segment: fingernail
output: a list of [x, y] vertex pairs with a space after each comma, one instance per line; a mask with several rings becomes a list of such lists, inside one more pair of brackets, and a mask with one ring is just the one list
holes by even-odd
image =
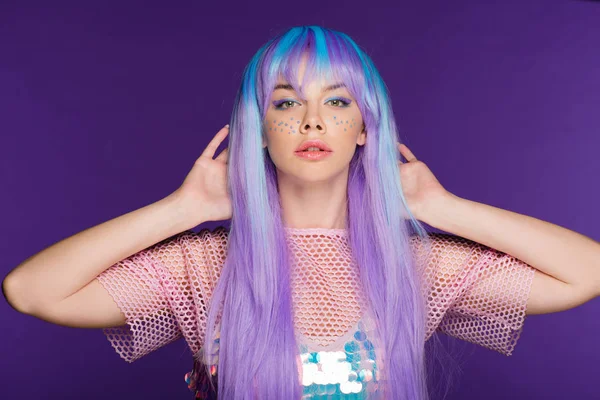
[[225, 127], [228, 128], [229, 128], [229, 124], [226, 124]]

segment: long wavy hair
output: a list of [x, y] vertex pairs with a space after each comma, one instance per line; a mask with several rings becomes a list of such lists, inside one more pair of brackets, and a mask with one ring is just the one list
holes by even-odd
[[[228, 165], [228, 181], [233, 207], [226, 260], [210, 301], [204, 345], [203, 362], [209, 377], [217, 337], [219, 349], [217, 380], [219, 399], [300, 399], [303, 393], [296, 362], [298, 349], [295, 337], [290, 280], [290, 258], [278, 192], [276, 168], [262, 142], [265, 133], [263, 126], [271, 95], [278, 77], [282, 76], [302, 95], [302, 88], [297, 81], [298, 69], [302, 55], [307, 55], [303, 86], [315, 78], [344, 83], [357, 102], [368, 134], [366, 144], [358, 146], [350, 163], [347, 190], [347, 232], [352, 253], [358, 267], [364, 296], [374, 316], [383, 345], [384, 363], [381, 373], [385, 399], [429, 399], [425, 356], [426, 308], [416, 261], [409, 244], [411, 236], [416, 233], [425, 247], [430, 247], [427, 231], [410, 211], [403, 195], [398, 166], [399, 154], [396, 143], [400, 141], [387, 88], [369, 56], [347, 34], [317, 26], [300, 26], [292, 28], [270, 40], [259, 49], [245, 68], [230, 122]], [[215, 330], [220, 316], [220, 338]]]

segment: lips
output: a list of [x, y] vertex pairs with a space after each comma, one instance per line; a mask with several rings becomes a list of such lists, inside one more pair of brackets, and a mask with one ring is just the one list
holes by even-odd
[[294, 153], [295, 156], [305, 160], [312, 161], [316, 161], [323, 160], [329, 157], [331, 157], [332, 152], [328, 151], [298, 151]]
[[320, 151], [331, 152], [332, 152], [332, 149], [324, 141], [320, 140], [307, 140], [299, 145], [295, 151], [298, 152], [302, 152], [306, 150], [311, 147], [315, 147], [320, 149]]
[[312, 146], [308, 149], [297, 151], [295, 152], [330, 152], [328, 151], [320, 149], [316, 151], [314, 146]]

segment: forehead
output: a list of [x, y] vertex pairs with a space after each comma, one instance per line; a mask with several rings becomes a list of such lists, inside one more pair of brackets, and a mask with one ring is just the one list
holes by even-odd
[[293, 90], [300, 91], [309, 86], [324, 87], [337, 83], [341, 81], [337, 75], [334, 65], [330, 64], [317, 63], [315, 59], [309, 62], [309, 55], [305, 52], [299, 57], [289, 57], [275, 68], [277, 71], [273, 75], [277, 76], [275, 87], [286, 84], [292, 86]]
[[[316, 90], [320, 90], [321, 92], [325, 92], [332, 91], [338, 89], [347, 89], [346, 85], [342, 82], [334, 82], [324, 79], [320, 79], [318, 80], [314, 80], [307, 85], [299, 84], [305, 90], [311, 86]], [[284, 79], [286, 78], [281, 78], [277, 80], [277, 81], [275, 86], [273, 90], [275, 92], [279, 90], [286, 90], [295, 91], [295, 85], [291, 84]]]
[[265, 110], [269, 108], [269, 100], [278, 95], [284, 95], [291, 92], [305, 101], [312, 97], [319, 97], [335, 91], [359, 102], [360, 94], [360, 77], [357, 77], [352, 64], [338, 58], [328, 59], [326, 63], [318, 58], [310, 59], [306, 54], [302, 57], [293, 54], [283, 58], [279, 62], [268, 64], [264, 70], [263, 81], [269, 84], [262, 86]]

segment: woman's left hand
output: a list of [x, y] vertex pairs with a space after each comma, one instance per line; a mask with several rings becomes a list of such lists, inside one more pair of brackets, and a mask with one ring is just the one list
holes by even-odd
[[424, 162], [418, 160], [405, 144], [396, 143], [402, 156], [409, 162], [405, 163], [400, 160], [398, 161], [402, 190], [406, 201], [413, 216], [419, 220], [423, 221], [427, 209], [426, 205], [449, 194], [449, 193], [439, 182]]

